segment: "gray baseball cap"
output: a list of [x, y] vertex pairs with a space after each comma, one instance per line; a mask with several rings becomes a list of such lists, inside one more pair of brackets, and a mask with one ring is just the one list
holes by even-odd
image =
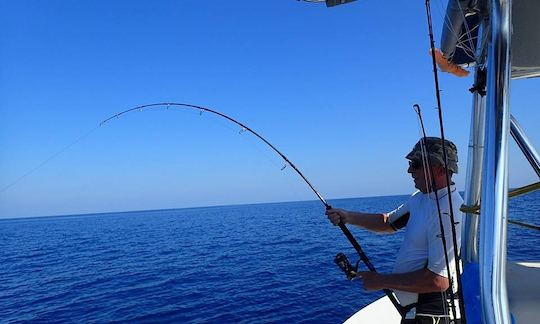
[[[433, 164], [438, 164], [444, 166], [443, 149], [441, 138], [437, 137], [429, 137], [421, 139], [416, 143], [411, 152], [406, 155], [406, 159], [413, 161], [423, 162], [422, 147], [425, 145], [424, 151], [428, 151], [429, 162]], [[448, 170], [454, 173], [458, 173], [458, 161], [457, 148], [454, 143], [445, 139], [444, 145], [446, 152], [448, 166]]]

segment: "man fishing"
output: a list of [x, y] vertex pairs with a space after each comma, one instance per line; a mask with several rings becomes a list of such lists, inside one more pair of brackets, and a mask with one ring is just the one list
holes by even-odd
[[405, 203], [389, 213], [374, 214], [336, 209], [327, 210], [328, 219], [336, 226], [340, 223], [356, 225], [375, 232], [392, 233], [405, 227], [405, 235], [395, 262], [393, 274], [382, 274], [370, 271], [357, 273], [357, 277], [361, 278], [364, 288], [368, 290], [393, 289], [396, 297], [407, 313], [401, 323], [443, 323], [456, 318], [460, 318], [458, 306], [451, 297], [456, 293], [456, 272], [450, 201], [451, 201], [455, 227], [456, 245], [459, 250], [461, 233], [460, 228], [462, 217], [460, 210], [463, 201], [450, 180], [451, 200], [448, 196], [448, 180], [453, 174], [458, 172], [458, 159], [456, 146], [452, 142], [445, 140], [444, 148], [446, 152], [447, 162], [445, 169], [442, 140], [436, 137], [425, 137], [418, 142], [406, 157], [409, 162], [408, 172], [412, 177], [417, 191], [411, 195]]

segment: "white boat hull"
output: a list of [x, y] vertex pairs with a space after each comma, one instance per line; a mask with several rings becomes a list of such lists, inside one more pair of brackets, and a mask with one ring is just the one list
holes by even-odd
[[399, 324], [401, 320], [401, 316], [386, 295], [374, 302], [363, 308], [345, 321], [346, 324], [361, 323], [372, 323]]

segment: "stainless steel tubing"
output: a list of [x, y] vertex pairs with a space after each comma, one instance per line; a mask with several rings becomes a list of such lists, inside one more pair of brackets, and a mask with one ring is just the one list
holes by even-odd
[[479, 250], [480, 264], [480, 277], [482, 312], [482, 323], [511, 323], [506, 285], [506, 232], [508, 192], [508, 140], [510, 119], [509, 106], [509, 99], [511, 27], [511, 0], [491, 0], [490, 5], [491, 39], [488, 55], [488, 62], [486, 120], [486, 125], [482, 189], [482, 208], [480, 218], [480, 246]]
[[525, 133], [519, 125], [516, 119], [512, 115], [510, 116], [511, 130], [511, 134], [514, 139], [529, 162], [535, 171], [540, 178], [540, 157], [532, 144], [528, 138]]
[[[465, 204], [469, 206], [479, 205], [480, 201], [482, 168], [484, 148], [485, 116], [485, 97], [474, 91], [473, 98], [473, 109], [471, 119], [471, 128], [469, 142], [467, 170], [465, 194]], [[464, 219], [462, 234], [462, 261], [465, 263], [478, 262], [478, 234], [479, 216], [473, 213], [468, 213]]]

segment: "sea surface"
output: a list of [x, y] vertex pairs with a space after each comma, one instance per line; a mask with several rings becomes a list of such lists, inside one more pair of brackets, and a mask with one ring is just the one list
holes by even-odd
[[[214, 207], [4, 220], [0, 222], [0, 323], [38, 322], [43, 323], [163, 322], [188, 323], [340, 323], [382, 294], [378, 292], [365, 292], [358, 281], [348, 282], [333, 261], [336, 252], [345, 252], [355, 262], [354, 251], [339, 229], [327, 221], [320, 201]], [[359, 229], [351, 229], [379, 271], [390, 272], [403, 234], [377, 235]], [[509, 225], [509, 258], [516, 260], [539, 260], [540, 235], [535, 231]], [[337, 207], [375, 212], [391, 210], [405, 200], [405, 196], [382, 197], [335, 200], [330, 203]], [[539, 224], [540, 196], [539, 192], [510, 200], [510, 218]]]

